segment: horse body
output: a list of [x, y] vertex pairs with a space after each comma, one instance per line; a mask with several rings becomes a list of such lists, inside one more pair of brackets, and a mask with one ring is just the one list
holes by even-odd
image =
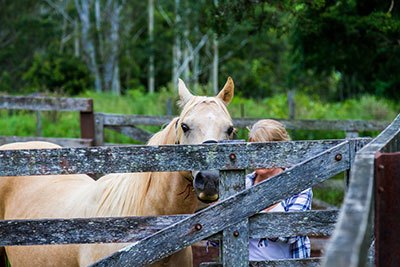
[[[60, 175], [38, 176], [0, 177], [0, 220], [21, 219], [56, 218], [72, 218], [118, 216], [143, 216], [193, 213], [197, 205], [196, 193], [191, 189], [192, 181], [191, 172], [151, 172], [145, 173], [112, 174], [106, 175], [95, 181], [86, 175]], [[193, 97], [181, 81], [179, 89], [183, 109], [179, 118], [175, 118], [167, 127], [152, 137], [148, 144], [154, 145], [175, 144], [173, 143], [190, 144], [201, 143], [208, 140], [218, 140], [225, 139], [230, 136], [231, 120], [225, 106], [233, 96], [233, 82], [229, 79], [224, 88], [217, 97]], [[12, 267], [25, 266], [86, 266], [122, 248], [127, 244], [86, 244], [83, 245], [17, 246], [6, 247], [5, 250]], [[189, 247], [153, 265], [156, 266], [192, 266], [192, 255]], [[59, 146], [45, 142], [12, 143], [1, 147], [0, 150], [15, 149], [48, 148], [59, 148]], [[203, 193], [204, 201], [215, 200], [215, 191]]]

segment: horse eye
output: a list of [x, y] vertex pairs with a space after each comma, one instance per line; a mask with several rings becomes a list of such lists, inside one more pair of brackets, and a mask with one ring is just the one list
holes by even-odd
[[184, 133], [185, 132], [186, 132], [190, 130], [189, 126], [187, 124], [183, 123], [182, 122], [181, 127]]
[[230, 126], [227, 131], [227, 134], [230, 136], [234, 131], [234, 127]]

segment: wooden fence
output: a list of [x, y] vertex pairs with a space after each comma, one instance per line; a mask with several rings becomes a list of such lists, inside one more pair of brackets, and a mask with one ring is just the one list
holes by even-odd
[[350, 184], [339, 218], [334, 234], [328, 246], [323, 266], [365, 266], [374, 263], [371, 259], [375, 259], [375, 266], [385, 267], [390, 266], [400, 266], [400, 244], [399, 240], [400, 228], [400, 204], [399, 200], [400, 186], [400, 114], [396, 119], [376, 138], [357, 153], [351, 175]]
[[[220, 189], [223, 200], [193, 215], [149, 217], [65, 219], [41, 220], [22, 220], [2, 221], [0, 229], [0, 246], [111, 242], [137, 242], [129, 247], [94, 265], [95, 266], [140, 266], [150, 263], [206, 238], [222, 239], [223, 246], [221, 258], [223, 266], [248, 266], [248, 238], [322, 234], [327, 235], [331, 234], [337, 217], [337, 211], [314, 211], [294, 213], [277, 213], [257, 214], [257, 212], [277, 201], [321, 182], [338, 173], [350, 169], [352, 160], [351, 156], [361, 147], [369, 143], [369, 139], [360, 138], [344, 140], [299, 141], [272, 143], [256, 143], [153, 146], [136, 146], [52, 149], [4, 151], [0, 152], [0, 176], [87, 173], [102, 173], [156, 171], [174, 171], [194, 169], [221, 169]], [[244, 170], [248, 168], [267, 167], [273, 166], [290, 167], [285, 172], [254, 187], [238, 192], [244, 188]], [[300, 261], [291, 262], [291, 266], [299, 266], [299, 264], [316, 265], [320, 259], [308, 259]], [[280, 261], [273, 263], [277, 266], [289, 263]], [[154, 224], [151, 228], [147, 229], [148, 224]], [[254, 264], [272, 264], [263, 262]]]
[[[161, 126], [170, 122], [173, 116], [157, 116], [135, 115], [110, 114], [100, 113], [95, 113], [95, 120], [96, 133], [95, 144], [98, 145], [104, 145], [104, 129], [107, 128], [117, 131], [141, 142], [145, 142], [151, 137], [151, 133], [147, 132], [139, 127], [143, 125], [149, 126]], [[390, 122], [374, 121], [352, 120], [292, 120], [276, 119], [284, 124], [287, 129], [292, 130], [319, 130], [340, 131], [344, 131], [347, 137], [351, 138], [358, 137], [358, 133], [364, 131], [382, 131]], [[260, 119], [257, 118], [234, 118], [233, 121], [236, 128], [245, 128], [252, 125]]]
[[[322, 266], [363, 266], [374, 263], [384, 266], [397, 266], [399, 257], [387, 254], [399, 248], [397, 238], [399, 221], [388, 221], [388, 213], [399, 214], [399, 205], [388, 205], [389, 200], [393, 201], [400, 191], [398, 171], [400, 115], [377, 137], [371, 141], [367, 138], [354, 138], [342, 140], [297, 141], [273, 143], [211, 144], [195, 145], [96, 147], [6, 151], [0, 151], [0, 176], [88, 173], [103, 173], [157, 171], [175, 171], [195, 169], [219, 169], [221, 174], [220, 188], [222, 200], [217, 204], [191, 215], [181, 215], [150, 217], [94, 218], [23, 220], [0, 221], [0, 246], [86, 243], [135, 242], [127, 248], [93, 265], [95, 266], [140, 266], [154, 262], [187, 246], [208, 238], [222, 240], [221, 266], [248, 266], [248, 238], [302, 235], [333, 235], [322, 262]], [[305, 189], [314, 186], [339, 173], [351, 170], [350, 186], [340, 214], [334, 210], [291, 213], [275, 213], [257, 214], [263, 208]], [[284, 173], [248, 189], [244, 189], [244, 169], [273, 166], [290, 167]], [[261, 262], [250, 262], [254, 266], [315, 266], [320, 264], [320, 258], [311, 259]], [[100, 118], [105, 126], [110, 125], [125, 116], [113, 115], [114, 122], [96, 114], [96, 121]], [[127, 116], [130, 120], [121, 125], [140, 124], [136, 120], [145, 116]], [[371, 231], [374, 207], [373, 203], [377, 204], [375, 208], [375, 240]], [[368, 130], [376, 130], [372, 124], [367, 124]], [[394, 226], [388, 236], [386, 232], [390, 225]], [[374, 192], [374, 174], [378, 183]], [[376, 257], [370, 255], [375, 247]], [[246, 125], [251, 124], [251, 120], [244, 120]], [[286, 121], [286, 126], [290, 129], [290, 121]], [[361, 125], [356, 125], [348, 129], [355, 129]], [[161, 122], [165, 117], [158, 117]]]
[[80, 98], [67, 98], [45, 97], [6, 96], [0, 96], [0, 109], [13, 110], [28, 110], [37, 112], [37, 126], [40, 127], [41, 125], [40, 115], [38, 115], [40, 111], [73, 111], [80, 112], [80, 116], [81, 138], [46, 138], [38, 136], [32, 137], [0, 136], [0, 144], [3, 144], [20, 141], [28, 141], [35, 140], [52, 142], [64, 146], [75, 147], [88, 146], [93, 145], [94, 135], [94, 122], [93, 103], [92, 99]]

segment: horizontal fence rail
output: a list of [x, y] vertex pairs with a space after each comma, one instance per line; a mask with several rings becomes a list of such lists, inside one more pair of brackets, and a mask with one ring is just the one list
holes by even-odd
[[[400, 147], [400, 114], [381, 134], [370, 143], [370, 138], [357, 138], [345, 140], [326, 140], [265, 143], [214, 144], [191, 146], [136, 146], [0, 151], [0, 176], [90, 173], [109, 173], [216, 169], [221, 170], [223, 195], [221, 201], [193, 215], [149, 217], [90, 218], [29, 220], [14, 220], [0, 221], [0, 246], [19, 245], [97, 243], [135, 243], [92, 266], [127, 265], [142, 265], [152, 263], [202, 239], [212, 239], [223, 240], [223, 255], [232, 255], [232, 259], [223, 262], [227, 264], [234, 263], [238, 266], [248, 265], [244, 244], [250, 238], [303, 235], [333, 235], [326, 254], [322, 262], [323, 266], [365, 266], [371, 237], [375, 158], [377, 152], [398, 152]], [[15, 109], [41, 111], [81, 111], [81, 125], [82, 139], [65, 139], [55, 143], [70, 146], [75, 142], [79, 146], [91, 145], [93, 140], [98, 144], [102, 144], [105, 127], [143, 141], [149, 138], [151, 134], [135, 126], [140, 125], [162, 125], [171, 121], [171, 116], [151, 116], [93, 113], [93, 103], [91, 99], [54, 98], [44, 97], [16, 97], [0, 96], [0, 109]], [[282, 213], [255, 214], [265, 207], [321, 182], [338, 173], [349, 170], [353, 164], [349, 190], [340, 214], [337, 210]], [[289, 130], [340, 130], [348, 132], [379, 131], [385, 128], [389, 122], [348, 120], [344, 121], [324, 120], [280, 120]], [[236, 182], [244, 177], [244, 169], [259, 167], [287, 167], [286, 172], [255, 186], [237, 193], [233, 187], [240, 187]], [[314, 258], [305, 260], [285, 261], [250, 262], [250, 266], [319, 266], [321, 258]], [[234, 127], [243, 128], [251, 125], [260, 119], [234, 118]], [[339, 216], [339, 222], [333, 232], [335, 222]]]
[[17, 96], [0, 96], [0, 109], [28, 110], [39, 111], [69, 111], [92, 112], [93, 110], [93, 100], [88, 98], [76, 98], [54, 97], [39, 97]]
[[[161, 219], [157, 218], [146, 218], [153, 221], [155, 226], [141, 231], [140, 220], [144, 224], [145, 218], [99, 218], [60, 220], [14, 220], [1, 222], [1, 235], [4, 239], [2, 245], [62, 244], [73, 243], [124, 242], [137, 242], [134, 248], [134, 255], [148, 240], [162, 244], [166, 242], [164, 234], [178, 227], [178, 232], [167, 239], [181, 236], [182, 240], [171, 240], [175, 246], [172, 250], [156, 251], [156, 255], [150, 256], [146, 253], [132, 264], [145, 264], [153, 262], [160, 257], [166, 256], [186, 246], [205, 238], [222, 238], [221, 234], [215, 234], [229, 226], [233, 226], [240, 220], [232, 217], [245, 218], [253, 215], [264, 207], [325, 180], [334, 175], [350, 168], [352, 149], [358, 149], [369, 142], [369, 137], [344, 140], [294, 141], [288, 142], [207, 144], [203, 145], [105, 147], [19, 150], [10, 150], [0, 151], [0, 175], [34, 175], [88, 173], [97, 171], [106, 173], [117, 172], [186, 170], [192, 168], [221, 169], [222, 176], [226, 175], [228, 182], [230, 173], [235, 169], [242, 170], [246, 168], [282, 166], [289, 167], [284, 173], [261, 184], [237, 194], [192, 216]], [[305, 234], [331, 234], [336, 214], [334, 210], [325, 213], [313, 212], [302, 214], [259, 214], [250, 219], [249, 230], [249, 237], [286, 235]], [[126, 257], [114, 256], [100, 264], [125, 264]], [[237, 203], [248, 203], [250, 206], [236, 214]], [[203, 231], [193, 231], [193, 225], [201, 223]], [[220, 218], [207, 228], [210, 218]], [[269, 227], [256, 225], [269, 220]], [[39, 236], [28, 235], [34, 230]], [[302, 162], [306, 157], [311, 159]], [[223, 218], [225, 213], [229, 218]], [[285, 226], [277, 227], [280, 223]], [[130, 220], [130, 226], [126, 223]]]
[[[343, 142], [343, 140], [320, 140], [318, 141], [303, 141], [256, 143], [226, 144], [183, 145], [147, 146], [98, 147], [82, 148], [39, 149], [23, 150], [0, 150], [0, 176], [37, 175], [91, 173], [116, 173], [160, 171], [199, 170], [203, 169], [226, 170], [266, 167], [288, 167]], [[369, 142], [368, 138], [348, 139], [348, 143], [359, 147]]]
[[[251, 267], [315, 267], [320, 266], [320, 258], [308, 258], [306, 259], [297, 259], [277, 260], [271, 261], [253, 262], [251, 261], [249, 265]], [[203, 263], [199, 265], [201, 266], [199, 267], [221, 267], [224, 266], [220, 263]]]
[[[349, 146], [349, 142], [343, 142], [310, 159], [304, 161], [288, 169], [284, 172], [255, 186], [227, 198], [193, 215], [186, 219], [180, 221], [113, 254], [109, 257], [94, 264], [91, 266], [127, 266], [132, 265], [139, 266], [150, 264], [183, 248], [199, 241], [240, 222], [245, 218], [250, 217], [264, 208], [278, 201], [312, 186], [336, 174], [344, 171], [350, 168]], [[238, 203], [241, 203], [240, 208], [238, 208]], [[245, 257], [242, 261], [247, 261]]]
[[382, 132], [373, 140], [358, 152], [357, 152], [351, 174], [350, 186], [345, 198], [344, 203], [340, 212], [339, 219], [333, 235], [328, 245], [322, 266], [347, 266], [351, 267], [362, 266], [367, 266], [368, 250], [371, 243], [372, 230], [372, 226], [374, 175], [375, 170], [374, 163], [376, 152], [390, 150], [395, 151], [399, 151], [400, 147], [400, 114], [396, 119]]
[[[0, 221], [0, 246], [21, 245], [69, 244], [84, 243], [125, 243], [138, 241], [167, 227], [184, 219], [186, 219], [191, 215], [173, 215], [171, 216], [127, 217], [93, 218], [57, 219], [23, 220], [10, 220]], [[337, 209], [329, 211], [314, 211], [285, 213], [281, 212], [260, 214], [257, 214], [250, 218], [249, 223], [249, 237], [254, 238], [305, 235], [330, 235], [334, 228], [338, 213]], [[221, 239], [221, 235], [216, 234], [209, 239], [216, 240]]]
[[[331, 130], [354, 131], [381, 131], [391, 122], [354, 120], [292, 120], [276, 119], [283, 123], [287, 129], [294, 130]], [[103, 113], [96, 113], [103, 117], [103, 122], [105, 126], [128, 126], [145, 125], [160, 126], [168, 123], [175, 117], [171, 116], [158, 116], [136, 115], [109, 114]], [[233, 118], [234, 126], [240, 128], [244, 128], [252, 125], [262, 118]]]
[[[110, 129], [118, 132], [138, 141], [145, 143], [153, 134], [137, 126], [158, 126], [160, 127], [169, 123], [174, 117], [172, 116], [160, 116], [138, 115], [108, 114], [104, 113], [96, 113], [96, 138], [95, 145], [104, 145], [104, 129]], [[337, 131], [345, 131], [347, 137], [358, 137], [358, 132], [365, 131], [381, 131], [391, 122], [354, 120], [294, 120], [276, 119], [285, 125], [286, 128], [290, 130], [314, 130]], [[261, 118], [234, 118], [233, 121], [234, 126], [238, 128], [244, 128], [249, 127], [259, 120]]]

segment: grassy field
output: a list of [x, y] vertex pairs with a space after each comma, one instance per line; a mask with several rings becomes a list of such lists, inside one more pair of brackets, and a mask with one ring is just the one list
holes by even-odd
[[[324, 103], [313, 97], [297, 94], [295, 98], [296, 106], [296, 119], [351, 119], [392, 121], [395, 117], [400, 107], [386, 100], [378, 99], [372, 96], [367, 96], [357, 99], [352, 99], [339, 103]], [[101, 94], [88, 92], [80, 96], [92, 98], [94, 102], [94, 108], [96, 112], [126, 114], [167, 115], [177, 115], [179, 110], [176, 104], [178, 94], [165, 90], [159, 93], [149, 95], [137, 90], [131, 90], [125, 95], [120, 97], [109, 94]], [[288, 118], [288, 112], [287, 99], [285, 95], [277, 95], [271, 98], [261, 99], [246, 99], [236, 96], [229, 107], [232, 117], [275, 118]], [[75, 112], [41, 112], [42, 135], [46, 137], [79, 137], [80, 133], [79, 124], [79, 114]], [[12, 111], [0, 110], [0, 135], [11, 136], [36, 136], [36, 113], [27, 111]], [[328, 139], [335, 138], [344, 138], [346, 133], [335, 131], [290, 131], [293, 140]], [[343, 198], [343, 192], [339, 190], [319, 190], [313, 190], [316, 197], [335, 205], [339, 205]], [[134, 143], [131, 139], [109, 130], [105, 134], [105, 142], [116, 143]], [[247, 130], [240, 130], [238, 138], [246, 139]], [[145, 127], [149, 131], [154, 132], [158, 131], [160, 127]], [[366, 132], [360, 135], [375, 137], [377, 133]], [[343, 175], [340, 175], [334, 179], [343, 179]]]

